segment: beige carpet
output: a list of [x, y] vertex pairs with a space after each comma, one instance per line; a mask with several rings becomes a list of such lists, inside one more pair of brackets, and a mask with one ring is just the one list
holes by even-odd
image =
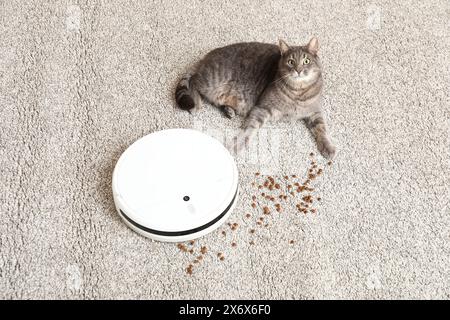
[[[0, 298], [188, 298], [271, 298], [275, 299], [356, 298], [450, 298], [449, 145], [449, 1], [371, 1], [217, 1], [140, 1], [57, 1], [0, 1]], [[301, 123], [277, 123], [262, 132], [254, 150], [239, 159], [241, 197], [229, 222], [240, 225], [233, 231], [226, 225], [195, 243], [193, 255], [169, 244], [151, 242], [128, 229], [115, 212], [110, 186], [113, 166], [124, 149], [138, 138], [156, 130], [177, 127], [196, 128], [220, 137], [237, 129], [241, 119], [229, 120], [208, 104], [195, 117], [175, 108], [172, 96], [176, 80], [184, 70], [212, 48], [239, 41], [275, 42], [281, 36], [291, 43], [303, 44], [314, 34], [321, 40], [321, 55], [325, 70], [325, 108], [331, 134], [340, 151], [332, 167], [319, 157], [315, 160], [324, 173], [311, 182], [315, 212], [301, 213], [296, 209], [303, 192], [281, 201], [282, 213], [274, 211], [272, 201], [263, 199], [257, 188], [266, 176], [255, 177], [255, 172], [274, 177], [282, 186], [268, 193], [279, 196], [288, 187], [284, 175], [297, 175], [303, 180], [310, 166], [310, 152], [317, 152], [310, 135]], [[208, 250], [199, 264], [193, 263], [202, 245]], [[265, 205], [271, 208], [261, 227], [257, 224]], [[193, 262], [192, 276], [187, 274], [186, 267]], [[253, 194], [257, 197], [256, 209], [251, 206]]]

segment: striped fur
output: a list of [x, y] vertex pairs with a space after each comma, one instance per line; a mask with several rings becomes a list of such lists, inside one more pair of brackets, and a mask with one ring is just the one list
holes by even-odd
[[207, 54], [198, 64], [193, 73], [183, 76], [178, 85], [176, 92], [176, 100], [181, 109], [190, 110], [200, 108], [200, 96], [223, 110], [226, 116], [230, 118], [237, 114], [246, 117], [241, 132], [234, 140], [232, 147], [235, 151], [239, 151], [248, 144], [257, 132], [266, 122], [286, 118], [304, 120], [314, 135], [319, 150], [326, 158], [333, 158], [336, 151], [328, 136], [321, 110], [322, 74], [322, 68], [318, 53], [318, 40], [314, 38], [305, 46], [288, 46], [285, 41], [280, 40], [279, 46], [255, 42], [251, 43], [239, 43], [216, 49]]

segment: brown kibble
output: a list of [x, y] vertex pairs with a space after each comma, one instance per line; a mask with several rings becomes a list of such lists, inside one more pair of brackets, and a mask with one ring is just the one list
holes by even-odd
[[266, 215], [270, 214], [270, 210], [266, 205], [263, 209], [263, 213]]
[[316, 209], [310, 209], [310, 212], [315, 213], [316, 213]]
[[218, 255], [216, 256], [220, 257], [224, 254], [220, 252], [216, 254]]
[[202, 259], [203, 261], [203, 256], [201, 255], [197, 257], [197, 260], [201, 261]]
[[255, 176], [259, 176], [260, 174], [260, 172], [256, 172], [255, 175]]
[[254, 201], [256, 200], [256, 196], [254, 194], [252, 197], [253, 202]]
[[252, 208], [256, 208], [256, 203], [253, 203], [251, 204]]
[[283, 198], [285, 199], [283, 200], [287, 200], [288, 196], [285, 195]]
[[195, 264], [199, 263], [199, 260], [196, 259], [192, 262]]
[[194, 245], [195, 241], [193, 240], [192, 239], [189, 243], [190, 245]]
[[287, 180], [290, 178], [288, 176], [284, 176], [284, 179]]
[[206, 246], [202, 246], [200, 250], [201, 254], [203, 254], [203, 255], [207, 253], [207, 247]]
[[194, 250], [192, 249], [190, 249], [189, 252], [190, 254], [194, 254]]
[[222, 261], [226, 260], [225, 259], [224, 255], [223, 257], [222, 255], [219, 259]]
[[279, 195], [279, 199], [283, 199], [284, 197], [284, 195]]
[[299, 187], [300, 187], [300, 185], [297, 181], [295, 184], [294, 182], [294, 186]]
[[314, 155], [314, 153], [312, 152], [309, 154], [312, 158]]
[[262, 217], [260, 217], [259, 220], [262, 221], [265, 219]]
[[332, 162], [330, 161], [326, 164], [330, 166], [332, 165]]
[[316, 169], [318, 167], [317, 164], [315, 164], [311, 167], [314, 169]]
[[267, 223], [263, 226], [267, 228], [269, 225], [268, 223]]
[[262, 189], [264, 187], [262, 185], [258, 185], [258, 189]]
[[262, 224], [262, 222], [260, 221], [255, 222], [257, 223], [257, 225], [261, 226]]
[[317, 200], [320, 201], [321, 201], [321, 197], [317, 197]]
[[192, 275], [193, 271], [193, 266], [191, 263], [186, 269], [187, 274]]
[[292, 185], [288, 185], [287, 188], [287, 189], [291, 189], [292, 187]]
[[246, 216], [246, 218], [250, 218], [251, 216], [251, 214], [247, 213]]
[[276, 210], [277, 212], [281, 212], [282, 211], [281, 207], [277, 207]]
[[256, 233], [255, 232], [255, 229], [251, 229], [250, 232], [252, 234]]
[[317, 175], [321, 175], [323, 172], [323, 170], [322, 169], [318, 169], [317, 174]]
[[294, 244], [294, 240], [289, 240], [289, 244]]
[[256, 243], [253, 241], [248, 242], [251, 244], [249, 245], [254, 245]]
[[222, 231], [222, 235], [225, 236], [226, 234], [226, 232], [224, 231]]
[[297, 178], [297, 175], [292, 175], [292, 178]]
[[265, 193], [261, 193], [261, 196], [265, 197], [267, 195]]
[[255, 182], [252, 182], [252, 184], [251, 184], [254, 188], [256, 186]]
[[280, 189], [280, 184], [276, 183], [275, 186], [276, 189]]
[[238, 244], [234, 242], [232, 243], [231, 244], [232, 247], [236, 247], [237, 245]]
[[291, 196], [294, 196], [295, 195], [294, 192], [290, 192]]

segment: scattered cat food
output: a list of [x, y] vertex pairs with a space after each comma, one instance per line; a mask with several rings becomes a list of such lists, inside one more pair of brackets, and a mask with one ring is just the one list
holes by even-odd
[[263, 213], [266, 215], [270, 214], [270, 209], [266, 206], [264, 207], [263, 208]]
[[203, 255], [207, 253], [207, 251], [208, 251], [206, 246], [202, 246], [200, 249], [201, 254]]
[[231, 245], [232, 247], [236, 247], [237, 245], [237, 243], [236, 242], [232, 242]]
[[194, 254], [194, 249], [190, 249], [189, 252], [190, 254]]

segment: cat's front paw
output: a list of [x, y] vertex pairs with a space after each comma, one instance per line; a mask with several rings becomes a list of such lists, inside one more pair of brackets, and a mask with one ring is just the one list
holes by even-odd
[[241, 132], [241, 133], [231, 139], [231, 140], [226, 146], [230, 153], [236, 156], [237, 156], [243, 152], [249, 145], [250, 140], [252, 136], [250, 132]]
[[330, 141], [326, 140], [327, 141], [322, 141], [318, 143], [318, 149], [321, 154], [327, 159], [330, 160], [334, 159], [334, 158], [336, 154], [336, 148]]

